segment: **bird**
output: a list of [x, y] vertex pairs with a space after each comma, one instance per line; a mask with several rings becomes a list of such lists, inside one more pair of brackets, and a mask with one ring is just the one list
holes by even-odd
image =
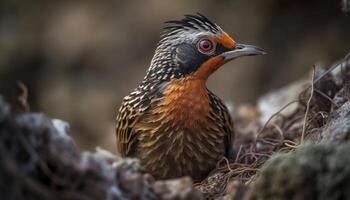
[[145, 170], [158, 180], [190, 176], [195, 181], [203, 180], [216, 165], [219, 160], [227, 156], [230, 147], [234, 141], [234, 129], [233, 122], [228, 110], [223, 101], [207, 88], [206, 83], [210, 75], [227, 62], [243, 56], [261, 55], [267, 53], [262, 49], [252, 45], [239, 44], [219, 26], [202, 14], [198, 13], [193, 15], [186, 15], [180, 20], [167, 21], [162, 33], [149, 67], [143, 80], [129, 95], [124, 98], [116, 116], [116, 140], [118, 153], [124, 157], [138, 158]]

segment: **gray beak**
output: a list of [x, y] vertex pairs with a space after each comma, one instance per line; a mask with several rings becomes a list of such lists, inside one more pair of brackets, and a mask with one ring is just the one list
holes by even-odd
[[251, 45], [240, 44], [236, 44], [235, 48], [233, 50], [222, 53], [221, 55], [224, 59], [225, 60], [231, 60], [240, 57], [245, 56], [262, 55], [266, 54], [266, 51], [258, 47]]

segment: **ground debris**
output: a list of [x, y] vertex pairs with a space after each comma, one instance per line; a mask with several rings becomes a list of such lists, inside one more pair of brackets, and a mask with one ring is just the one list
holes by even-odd
[[[349, 55], [334, 65], [327, 68], [316, 69], [314, 77], [309, 81], [304, 77], [290, 85], [279, 90], [271, 92], [265, 96], [261, 97], [256, 107], [251, 105], [242, 109], [238, 108], [238, 111], [234, 117], [236, 136], [234, 145], [232, 147], [229, 159], [224, 159], [218, 163], [218, 167], [212, 171], [208, 177], [200, 183], [196, 183], [196, 187], [205, 194], [208, 199], [246, 199], [246, 191], [252, 191], [251, 187], [260, 177], [261, 167], [272, 157], [277, 153], [286, 153], [294, 151], [302, 146], [303, 142], [312, 143], [319, 143], [322, 141], [338, 142], [339, 143], [348, 141], [350, 133], [348, 111], [349, 104], [350, 62]], [[233, 181], [242, 192], [233, 195], [228, 192], [229, 186]]]

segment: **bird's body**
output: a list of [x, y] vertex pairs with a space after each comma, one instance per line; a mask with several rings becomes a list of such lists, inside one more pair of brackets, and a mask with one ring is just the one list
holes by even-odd
[[120, 149], [120, 152], [129, 152], [126, 155], [140, 158], [147, 170], [157, 178], [172, 178], [187, 175], [191, 175], [194, 179], [199, 179], [206, 175], [215, 165], [220, 158], [225, 155], [226, 149], [231, 142], [233, 130], [231, 119], [224, 104], [214, 95], [207, 90], [203, 81], [194, 77], [189, 77], [158, 85], [154, 85], [154, 91], [142, 92], [142, 85], [126, 98], [123, 104], [121, 111], [126, 110], [144, 110], [141, 115], [135, 117], [135, 124], [131, 125], [136, 134], [129, 144], [128, 149]]
[[[122, 155], [139, 158], [148, 172], [158, 179], [174, 178], [188, 175], [197, 180], [203, 179], [222, 157], [226, 155], [229, 147], [232, 143], [234, 138], [233, 125], [229, 112], [221, 100], [206, 88], [206, 82], [210, 74], [230, 59], [225, 53], [237, 47], [236, 43], [219, 27], [200, 14], [199, 16], [188, 16], [181, 21], [173, 21], [174, 26], [170, 26], [163, 35], [146, 76], [141, 84], [124, 99], [117, 116], [116, 125], [117, 144], [118, 150]], [[208, 40], [213, 48], [208, 48]], [[206, 51], [208, 49], [214, 52]]]

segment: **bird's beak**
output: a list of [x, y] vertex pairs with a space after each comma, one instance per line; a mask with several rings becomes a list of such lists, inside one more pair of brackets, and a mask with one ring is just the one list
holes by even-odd
[[239, 57], [246, 56], [261, 55], [266, 54], [266, 51], [258, 47], [251, 45], [240, 44], [236, 44], [235, 48], [233, 50], [227, 51], [221, 54], [220, 54], [224, 59], [226, 61], [232, 60]]

